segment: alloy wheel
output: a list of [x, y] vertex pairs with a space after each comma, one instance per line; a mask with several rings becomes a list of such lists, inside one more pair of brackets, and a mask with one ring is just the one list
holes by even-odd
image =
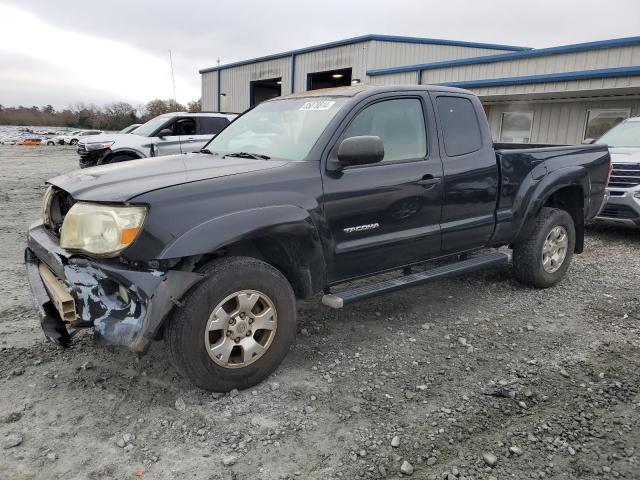
[[277, 325], [277, 313], [273, 301], [264, 293], [253, 290], [243, 290], [231, 294], [221, 301], [213, 310], [207, 322], [204, 335], [205, 345], [210, 358], [217, 364], [226, 368], [239, 368], [248, 366], [264, 355], [271, 345], [275, 336]]

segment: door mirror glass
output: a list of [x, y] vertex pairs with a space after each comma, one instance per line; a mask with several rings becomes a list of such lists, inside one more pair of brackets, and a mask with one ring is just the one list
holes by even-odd
[[380, 137], [376, 136], [354, 136], [343, 140], [340, 144], [338, 150], [338, 160], [342, 166], [347, 166], [371, 164], [381, 162], [384, 157], [384, 144]]
[[173, 133], [172, 129], [168, 128], [165, 128], [158, 132], [157, 136], [160, 138], [163, 138], [167, 136], [171, 136]]

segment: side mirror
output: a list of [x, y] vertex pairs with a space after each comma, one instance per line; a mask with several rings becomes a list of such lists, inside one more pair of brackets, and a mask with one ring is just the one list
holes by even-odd
[[587, 138], [582, 141], [582, 144], [587, 145], [595, 143], [596, 139], [592, 138]]
[[157, 136], [160, 138], [163, 138], [167, 136], [171, 136], [173, 133], [171, 129], [169, 128], [165, 128], [158, 132]]
[[341, 142], [338, 149], [338, 161], [342, 167], [377, 163], [383, 160], [384, 156], [384, 144], [380, 137], [376, 136], [356, 136], [345, 139]]

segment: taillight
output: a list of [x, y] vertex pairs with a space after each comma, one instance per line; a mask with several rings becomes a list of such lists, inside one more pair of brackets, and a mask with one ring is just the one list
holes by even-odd
[[607, 178], [605, 184], [605, 188], [607, 188], [609, 184], [611, 177], [613, 169], [613, 165], [611, 159], [609, 160], [608, 173]]

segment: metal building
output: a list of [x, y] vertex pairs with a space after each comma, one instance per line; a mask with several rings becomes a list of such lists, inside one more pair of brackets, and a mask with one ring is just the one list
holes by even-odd
[[374, 35], [369, 35], [201, 70], [203, 110], [240, 112], [265, 99], [288, 93], [363, 82], [373, 84], [439, 84], [467, 88], [479, 95], [484, 105], [495, 141], [543, 143], [578, 143], [587, 138], [595, 138], [626, 117], [640, 115], [640, 36], [540, 49], [456, 41]]

